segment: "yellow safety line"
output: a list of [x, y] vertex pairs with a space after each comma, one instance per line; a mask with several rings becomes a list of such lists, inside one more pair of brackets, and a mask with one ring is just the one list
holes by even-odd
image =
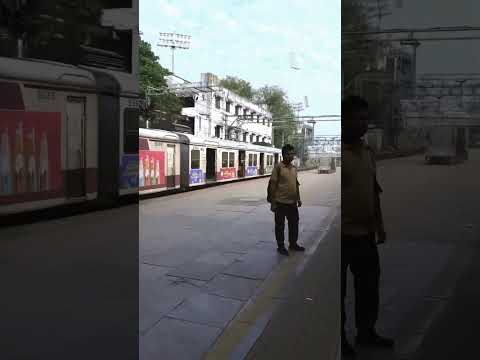
[[[281, 292], [288, 280], [296, 275], [295, 271], [298, 265], [308, 259], [312, 254], [309, 250], [304, 254], [294, 253], [272, 272], [264, 282], [260, 292], [257, 296], [250, 300], [219, 337], [214, 345], [204, 356], [204, 360], [219, 360], [228, 359], [255, 325], [258, 320], [272, 309], [274, 301], [279, 298], [285, 298], [286, 294]], [[327, 217], [327, 224], [326, 231], [319, 237], [323, 238], [327, 233], [333, 220], [336, 215], [336, 211], [332, 211]], [[320, 241], [316, 245], [320, 243]]]

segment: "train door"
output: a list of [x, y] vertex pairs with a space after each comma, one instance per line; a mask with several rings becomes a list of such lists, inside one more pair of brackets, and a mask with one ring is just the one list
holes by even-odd
[[246, 159], [245, 151], [243, 150], [239, 150], [239, 158], [238, 173], [238, 177], [241, 178], [245, 176], [245, 157]]
[[260, 153], [260, 166], [259, 173], [260, 175], [264, 175], [265, 174], [265, 170], [264, 155], [265, 155], [264, 153]]
[[174, 188], [175, 186], [175, 145], [172, 145], [168, 144], [167, 147], [167, 175], [166, 180], [167, 184], [167, 188]]
[[77, 198], [86, 196], [86, 178], [85, 143], [86, 98], [73, 97], [68, 97], [66, 105], [67, 131], [66, 146], [67, 150], [66, 155], [66, 195], [70, 198]]
[[206, 180], [209, 181], [215, 181], [216, 179], [216, 149], [208, 148], [207, 147], [206, 163], [207, 161], [206, 168]]

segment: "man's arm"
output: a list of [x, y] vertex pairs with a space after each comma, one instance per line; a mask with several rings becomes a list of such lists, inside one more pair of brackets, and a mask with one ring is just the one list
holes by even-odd
[[278, 183], [278, 175], [279, 171], [278, 166], [280, 165], [277, 165], [273, 170], [271, 174], [268, 186], [268, 201], [271, 203], [275, 202], [275, 194]]
[[300, 207], [302, 206], [302, 202], [300, 196], [300, 184], [298, 180], [298, 178], [296, 178], [296, 185], [297, 201], [297, 206]]

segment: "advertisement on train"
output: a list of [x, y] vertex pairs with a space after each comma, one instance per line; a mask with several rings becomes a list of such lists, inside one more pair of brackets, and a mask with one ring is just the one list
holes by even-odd
[[253, 176], [257, 175], [257, 167], [255, 166], [248, 166], [246, 169], [246, 176]]
[[153, 188], [162, 187], [166, 186], [165, 167], [165, 152], [161, 151], [139, 150], [139, 185], [140, 189], [145, 188]]
[[202, 170], [200, 169], [191, 169], [190, 172], [190, 184], [200, 184], [204, 182], [204, 174]]
[[218, 179], [221, 180], [232, 179], [236, 177], [236, 172], [237, 174], [236, 168], [221, 168], [219, 174]]
[[120, 175], [121, 173], [120, 185], [121, 189], [133, 189], [138, 188], [139, 180], [139, 155], [124, 155], [122, 158]]
[[61, 136], [61, 113], [7, 111], [0, 111], [1, 122], [0, 127], [0, 203], [4, 204], [36, 200], [41, 200], [62, 195], [61, 152], [60, 142]]

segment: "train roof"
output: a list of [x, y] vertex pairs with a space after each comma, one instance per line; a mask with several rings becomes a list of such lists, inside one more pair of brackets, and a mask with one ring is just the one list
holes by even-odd
[[169, 131], [157, 129], [150, 129], [140, 128], [139, 131], [139, 136], [157, 140], [167, 140], [175, 142], [184, 142], [181, 137], [177, 134]]
[[96, 81], [94, 76], [90, 71], [71, 65], [48, 61], [14, 58], [0, 57], [0, 78], [9, 79], [19, 81], [29, 81], [47, 83], [58, 85], [82, 86], [84, 87], [95, 88]]
[[273, 147], [269, 147], [240, 142], [238, 142], [216, 138], [210, 138], [193, 135], [192, 134], [180, 133], [157, 129], [151, 129], [139, 128], [139, 136], [159, 140], [167, 140], [175, 142], [186, 143], [193, 145], [210, 147], [250, 151], [281, 153], [281, 150]]

